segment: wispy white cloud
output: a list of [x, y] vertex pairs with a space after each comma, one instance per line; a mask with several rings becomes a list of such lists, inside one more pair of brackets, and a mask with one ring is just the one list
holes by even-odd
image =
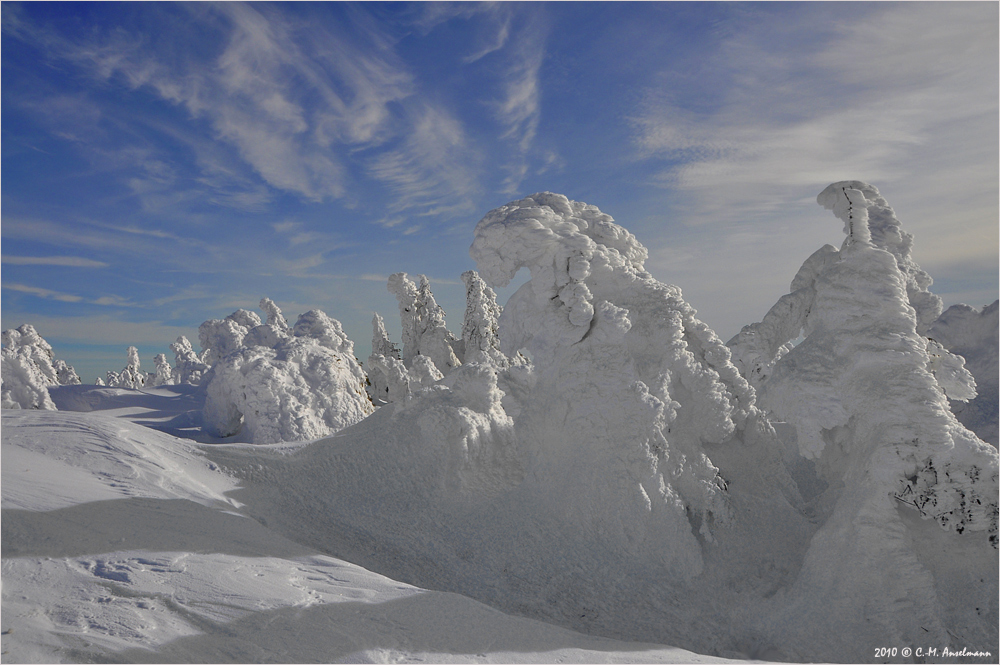
[[75, 295], [53, 291], [53, 290], [16, 283], [4, 282], [1, 288], [36, 296], [41, 298], [57, 300], [63, 302], [81, 302], [83, 298]]
[[90, 299], [78, 295], [17, 283], [3, 282], [2, 288], [17, 292], [24, 293], [41, 298], [70, 303], [82, 303], [105, 306], [127, 307], [135, 305], [129, 299], [114, 295], [108, 295]]
[[67, 267], [90, 268], [98, 268], [109, 267], [108, 263], [82, 257], [64, 256], [31, 257], [27, 256], [14, 256], [4, 255], [1, 262], [12, 265], [46, 265]]
[[[642, 109], [632, 119], [637, 157], [650, 163], [663, 162], [650, 181], [668, 189], [673, 230], [668, 239], [652, 242], [650, 265], [661, 278], [680, 283], [710, 306], [710, 324], [738, 330], [737, 322], [756, 321], [783, 292], [800, 261], [823, 242], [840, 243], [839, 225], [815, 204], [815, 194], [832, 181], [860, 178], [878, 186], [915, 238], [914, 258], [933, 274], [961, 261], [967, 270], [985, 260], [996, 268], [997, 227], [998, 135], [997, 6], [977, 3], [870, 4], [854, 12], [833, 12], [830, 6], [818, 6], [779, 23], [764, 17], [741, 24], [700, 72], [713, 84], [712, 103], [687, 104], [685, 81], [675, 73], [652, 79]], [[735, 287], [730, 277], [736, 264], [754, 277], [754, 294]], [[760, 237], [736, 245], [732, 239], [751, 226]]]
[[503, 191], [508, 194], [516, 193], [528, 170], [528, 157], [537, 133], [541, 115], [541, 96], [540, 73], [545, 53], [546, 29], [538, 12], [532, 11], [524, 15], [524, 25], [520, 26], [509, 47], [511, 53], [503, 84], [504, 97], [496, 106], [497, 117], [504, 129], [501, 138], [511, 140], [515, 146], [515, 156], [506, 166], [508, 174], [503, 183]]
[[478, 185], [475, 172], [478, 167], [479, 156], [468, 144], [462, 124], [444, 109], [427, 104], [413, 113], [411, 130], [398, 147], [380, 154], [369, 164], [369, 172], [373, 177], [386, 183], [394, 193], [394, 203], [389, 207], [393, 213], [415, 208], [433, 209], [436, 214], [453, 214], [470, 210], [472, 206], [471, 196], [477, 191]]

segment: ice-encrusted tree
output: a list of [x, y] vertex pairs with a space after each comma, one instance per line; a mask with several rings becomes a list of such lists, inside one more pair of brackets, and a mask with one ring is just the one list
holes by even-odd
[[0, 375], [2, 382], [2, 408], [13, 408], [57, 410], [48, 392], [48, 386], [80, 384], [80, 380], [74, 369], [63, 361], [55, 359], [52, 347], [30, 324], [24, 324], [17, 328], [2, 331], [2, 369]]
[[261, 325], [262, 321], [257, 314], [243, 309], [238, 309], [232, 314], [221, 320], [213, 319], [203, 322], [199, 328], [199, 342], [203, 351], [202, 361], [211, 367], [217, 360], [241, 348], [244, 338], [250, 330]]
[[413, 358], [418, 355], [429, 356], [439, 371], [446, 375], [462, 363], [455, 351], [455, 347], [460, 345], [460, 340], [446, 327], [445, 312], [436, 302], [430, 288], [427, 278], [423, 275], [419, 275], [419, 285], [409, 279], [406, 273], [401, 272], [390, 275], [387, 286], [389, 292], [395, 295], [399, 304], [402, 332], [402, 362], [408, 368], [412, 366]]
[[175, 355], [175, 364], [172, 377], [175, 384], [184, 384], [199, 385], [210, 368], [194, 350], [189, 340], [183, 335], [178, 337], [175, 342], [168, 345]]
[[368, 387], [369, 394], [375, 404], [391, 402], [406, 398], [401, 393], [408, 393], [407, 383], [405, 380], [406, 370], [401, 361], [399, 351], [395, 344], [391, 342], [385, 329], [384, 320], [378, 313], [374, 313], [372, 323], [373, 330], [372, 343], [372, 351], [368, 360]]
[[353, 355], [353, 344], [344, 332], [340, 323], [319, 310], [312, 310], [300, 316], [291, 329], [271, 301], [265, 298], [260, 304], [268, 315], [268, 323], [261, 323], [257, 316], [241, 309], [226, 319], [207, 321], [200, 329], [203, 345], [214, 344], [216, 359], [207, 377], [206, 400], [203, 414], [207, 429], [219, 437], [231, 436], [242, 429], [252, 443], [308, 440], [326, 436], [357, 422], [375, 410], [365, 391], [365, 374]]
[[503, 309], [497, 304], [495, 292], [482, 280], [476, 271], [471, 270], [463, 273], [461, 277], [466, 286], [466, 309], [463, 322], [462, 335], [464, 346], [464, 362], [488, 362], [502, 368], [509, 366], [509, 360], [501, 351], [499, 335], [499, 319]]
[[126, 366], [119, 372], [107, 371], [107, 386], [112, 387], [118, 387], [132, 389], [140, 389], [146, 384], [147, 378], [147, 374], [140, 369], [141, 365], [137, 348], [131, 345], [127, 349], [127, 357]]
[[629, 232], [596, 207], [546, 191], [492, 210], [478, 223], [470, 253], [488, 284], [506, 286], [521, 267], [528, 267], [532, 277], [506, 303], [498, 325], [503, 354], [510, 358], [519, 352], [531, 359], [532, 367], [506, 377], [511, 390], [518, 391], [517, 443], [527, 464], [526, 481], [545, 496], [546, 505], [586, 536], [667, 566], [670, 575], [686, 579], [702, 570], [701, 548], [692, 530], [709, 539], [708, 522], [727, 518], [725, 483], [703, 449], [704, 442], [725, 443], [748, 425], [765, 428], [754, 405], [754, 391], [730, 362], [728, 349], [684, 301], [679, 288], [658, 282], [643, 267], [648, 252]]
[[[967, 400], [975, 385], [960, 361], [923, 334], [941, 311], [940, 300], [926, 290], [931, 280], [910, 258], [911, 236], [903, 232], [892, 210], [874, 187], [856, 180], [830, 184], [817, 199], [843, 221], [847, 236], [840, 250], [826, 245], [807, 260], [793, 281], [791, 293], [781, 298], [760, 323], [748, 326], [729, 343], [739, 366], [757, 380], [759, 406], [795, 427], [799, 449], [826, 487], [824, 521], [810, 543], [800, 574], [790, 593], [789, 621], [819, 643], [831, 642], [846, 629], [866, 647], [891, 634], [902, 644], [929, 639], [948, 641], [946, 617], [939, 612], [933, 565], [917, 556], [905, 512], [909, 510], [956, 532], [986, 532], [996, 544], [998, 475], [996, 451], [965, 429], [950, 412], [945, 392]], [[856, 625], [855, 616], [869, 617], [863, 626]], [[792, 348], [787, 345], [801, 334], [805, 337]]]
[[174, 383], [173, 370], [166, 358], [165, 354], [161, 354], [154, 355], [154, 372], [150, 374], [147, 380], [147, 385], [151, 387], [156, 387], [166, 385], [171, 385]]
[[965, 368], [975, 377], [977, 397], [968, 401], [952, 399], [951, 406], [960, 421], [982, 439], [996, 447], [998, 443], [998, 404], [1000, 397], [998, 390], [998, 332], [998, 308], [1000, 301], [996, 301], [980, 311], [962, 303], [947, 309], [926, 332], [927, 336], [954, 354], [961, 356], [966, 362]]

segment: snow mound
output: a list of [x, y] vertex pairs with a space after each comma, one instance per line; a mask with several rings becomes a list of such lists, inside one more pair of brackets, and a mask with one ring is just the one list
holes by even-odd
[[961, 356], [965, 361], [965, 366], [975, 379], [978, 396], [966, 403], [956, 400], [950, 403], [960, 422], [996, 448], [998, 444], [998, 405], [1000, 401], [998, 359], [998, 308], [999, 300], [979, 311], [965, 304], [954, 305], [944, 312], [927, 331], [927, 335], [952, 353]]
[[[240, 310], [226, 319], [207, 321], [200, 328], [201, 343], [217, 358], [208, 376], [207, 392], [203, 416], [206, 429], [215, 436], [226, 437], [244, 429], [250, 441], [256, 443], [309, 440], [329, 435], [359, 421], [373, 412], [374, 406], [365, 391], [366, 375], [353, 356], [353, 343], [347, 338], [340, 323], [317, 309], [301, 315], [293, 328], [289, 328], [280, 311], [269, 299], [263, 299], [260, 306], [268, 313], [268, 323], [260, 323], [256, 315]], [[258, 321], [252, 328], [243, 324]]]
[[0, 352], [0, 371], [2, 390], [1, 404], [4, 409], [32, 409], [57, 410], [48, 393], [48, 386], [81, 384], [73, 367], [54, 357], [54, 353], [50, 344], [40, 336], [32, 325], [24, 324], [18, 328], [2, 331], [3, 348]]
[[[48, 511], [100, 500], [123, 498], [184, 498], [206, 506], [235, 505], [224, 493], [237, 487], [236, 481], [220, 472], [219, 468], [205, 457], [196, 444], [103, 414], [60, 411], [53, 413], [19, 411], [4, 413], [2, 500], [4, 509]], [[71, 446], [65, 439], [72, 432]]]

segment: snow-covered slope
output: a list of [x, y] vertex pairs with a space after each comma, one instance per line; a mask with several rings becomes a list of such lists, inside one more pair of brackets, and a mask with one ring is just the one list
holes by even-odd
[[[237, 482], [206, 457], [206, 448], [100, 412], [4, 411], [2, 429], [3, 662], [421, 662], [723, 662], [717, 659], [666, 646], [620, 642], [580, 634], [528, 619], [509, 616], [458, 594], [429, 591], [397, 582], [283, 537], [260, 522], [241, 515], [240, 503], [222, 495]], [[264, 447], [273, 455], [289, 455], [296, 447]], [[259, 447], [240, 448], [248, 462]]]

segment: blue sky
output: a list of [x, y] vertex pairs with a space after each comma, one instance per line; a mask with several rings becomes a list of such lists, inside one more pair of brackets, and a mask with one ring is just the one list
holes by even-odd
[[398, 340], [398, 309], [384, 282], [393, 271], [427, 275], [453, 329], [459, 331], [465, 302], [460, 273], [475, 266], [467, 254], [475, 224], [489, 209], [545, 189], [599, 206], [651, 250], [647, 267], [659, 280], [674, 284], [724, 340], [763, 315], [787, 288], [799, 265], [821, 244], [842, 242], [841, 224], [815, 203], [815, 195], [833, 180], [860, 179], [877, 185], [915, 239], [915, 258], [935, 279], [933, 290], [947, 301], [983, 306], [998, 297], [998, 96], [998, 3], [720, 3], [302, 4], [2, 3], [2, 327], [31, 323], [87, 381], [125, 364], [125, 346], [136, 344], [145, 367], [181, 333], [197, 344], [197, 325], [270, 296], [290, 318], [315, 307], [342, 321], [362, 360], [369, 355], [372, 311], [380, 312]]

